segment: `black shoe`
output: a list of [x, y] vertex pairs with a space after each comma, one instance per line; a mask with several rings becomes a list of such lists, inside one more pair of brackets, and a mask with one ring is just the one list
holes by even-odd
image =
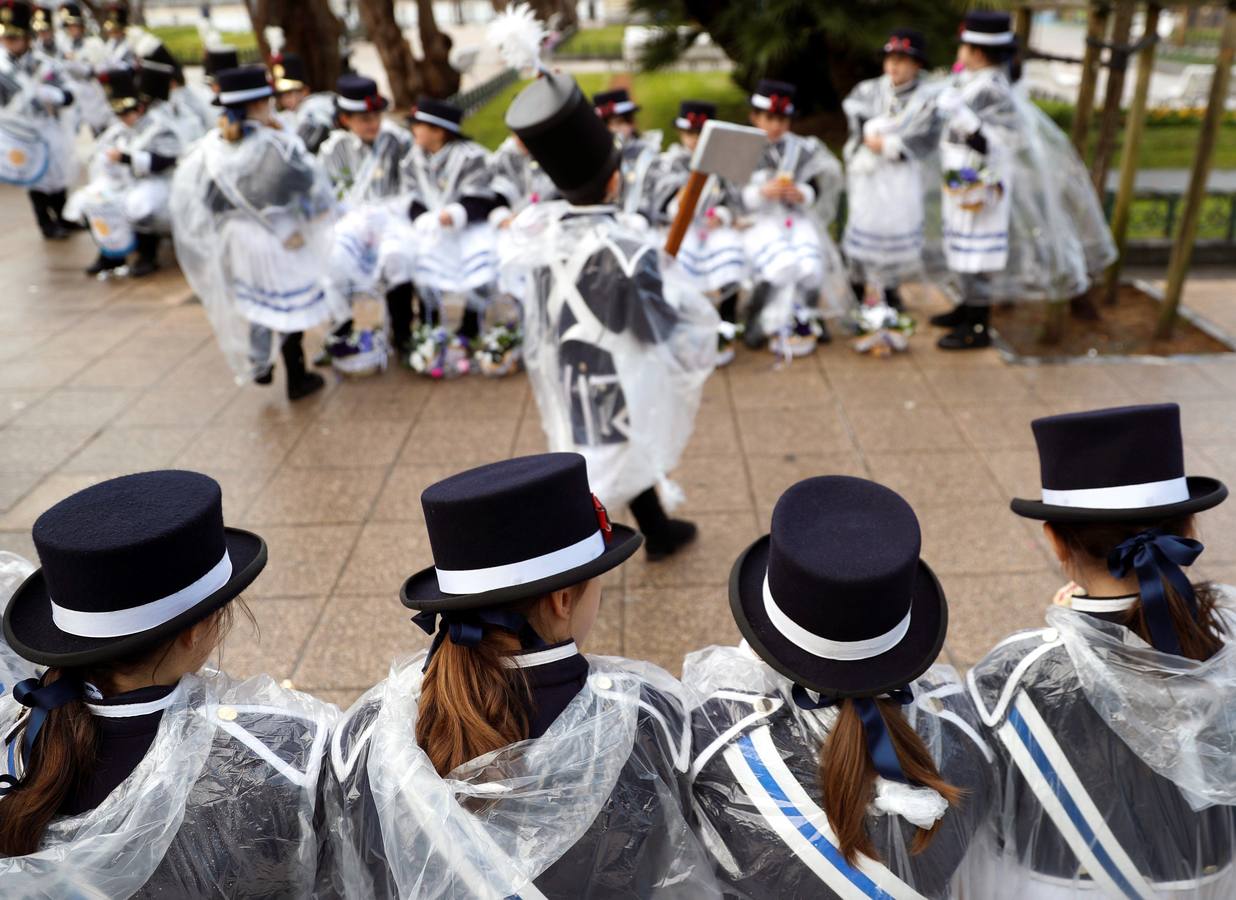
[[955, 328], [966, 322], [965, 306], [959, 305], [949, 312], [938, 314], [930, 317], [929, 321], [932, 326], [941, 327]]
[[958, 326], [952, 331], [937, 342], [937, 346], [943, 350], [964, 350], [981, 349], [991, 346], [991, 339], [989, 331], [986, 327], [967, 324]]
[[830, 344], [832, 340], [831, 334], [826, 323], [822, 318], [819, 322], [820, 333], [817, 337], [817, 344]]
[[96, 276], [123, 266], [125, 262], [123, 258], [110, 258], [100, 254], [91, 266], [86, 269], [85, 273], [90, 276]]
[[58, 223], [54, 223], [42, 229], [44, 239], [49, 240], [60, 241], [67, 240], [70, 236], [70, 232]]
[[651, 562], [659, 561], [669, 557], [693, 542], [697, 536], [698, 530], [695, 524], [685, 520], [669, 519], [653, 534], [645, 534], [645, 552], [647, 560]]
[[140, 278], [149, 276], [155, 273], [159, 268], [158, 263], [153, 260], [144, 257], [138, 259], [129, 269], [129, 275], [133, 278]]
[[287, 387], [287, 395], [290, 401], [294, 401], [305, 398], [322, 389], [325, 385], [325, 381], [322, 376], [316, 373], [307, 373], [295, 380], [289, 380]]
[[897, 287], [884, 289], [884, 295], [885, 303], [893, 310], [899, 312], [904, 311], [904, 303]]
[[747, 347], [753, 349], [760, 349], [767, 340], [767, 336], [760, 324], [760, 314], [767, 303], [771, 289], [771, 285], [765, 281], [757, 284], [752, 294], [749, 304], [744, 325], [743, 340]]
[[254, 376], [253, 380], [255, 384], [266, 386], [270, 385], [273, 381], [273, 367], [268, 367]]

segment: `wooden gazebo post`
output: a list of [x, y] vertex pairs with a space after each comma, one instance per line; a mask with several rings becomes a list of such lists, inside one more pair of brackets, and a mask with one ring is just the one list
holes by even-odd
[[1111, 6], [1106, 1], [1090, 4], [1088, 16], [1087, 41], [1082, 62], [1082, 67], [1071, 137], [1073, 145], [1084, 159], [1086, 155], [1088, 136], [1093, 108], [1100, 57], [1100, 50], [1096, 43], [1104, 39]]
[[1161, 8], [1158, 3], [1150, 2], [1147, 8], [1142, 39], [1145, 44], [1139, 53], [1137, 76], [1134, 92], [1128, 113], [1120, 169], [1120, 178], [1111, 221], [1111, 228], [1117, 251], [1117, 257], [1105, 274], [1104, 299], [1110, 304], [1116, 301], [1127, 242], [1127, 235], [1133, 198], [1150, 85], [1156, 56], [1157, 31]]
[[1136, 2], [1132, 0], [1118, 0], [1113, 17], [1109, 56], [1105, 101], [1100, 115], [1100, 129], [1091, 168], [1092, 181], [1101, 200], [1105, 197], [1107, 175], [1119, 128], [1128, 57], [1117, 49], [1128, 45]]
[[1178, 229], [1174, 241], [1169, 264], [1164, 306], [1155, 333], [1157, 339], [1166, 339], [1172, 334], [1196, 238], [1198, 225], [1214, 154], [1214, 149], [1224, 113], [1233, 62], [1236, 52], [1236, 0], [1228, 0], [1219, 48], [1207, 106], [1197, 141], [1197, 149]]

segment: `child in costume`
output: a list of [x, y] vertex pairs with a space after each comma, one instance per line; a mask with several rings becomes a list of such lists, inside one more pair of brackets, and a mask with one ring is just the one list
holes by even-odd
[[620, 209], [628, 216], [640, 216], [647, 224], [655, 221], [653, 192], [663, 136], [660, 130], [641, 132], [636, 125], [636, 115], [642, 108], [633, 101], [625, 87], [595, 94], [592, 101], [596, 111], [618, 142], [621, 149], [621, 165], [623, 181]]
[[[717, 365], [722, 366], [733, 360], [737, 306], [741, 286], [748, 274], [742, 237], [735, 227], [742, 205], [740, 191], [727, 180], [711, 174], [701, 193], [695, 217], [676, 256], [680, 266], [701, 291], [717, 300], [722, 321]], [[656, 174], [654, 194], [658, 225], [668, 225], [676, 217], [680, 195], [690, 175], [690, 163], [705, 123], [716, 116], [716, 106], [710, 102], [682, 100], [675, 123], [680, 137], [662, 156]]]
[[842, 103], [851, 131], [844, 152], [847, 181], [847, 221], [841, 246], [849, 262], [853, 292], [861, 300], [869, 283], [881, 289], [887, 305], [897, 311], [904, 306], [898, 288], [902, 281], [923, 276], [926, 214], [924, 196], [929, 186], [935, 188], [939, 129], [931, 99], [935, 89], [920, 74], [928, 62], [923, 34], [912, 29], [894, 29], [884, 45], [883, 77], [859, 82]]
[[1084, 294], [1094, 279], [1115, 257], [1114, 243], [1086, 168], [1061, 130], [1039, 108], [1011, 84], [1008, 68], [1018, 49], [1008, 13], [978, 11], [966, 15], [957, 59], [962, 69], [935, 101], [943, 122], [941, 150], [943, 230], [947, 266], [953, 275], [960, 302], [953, 311], [933, 317], [932, 324], [953, 329], [938, 341], [942, 350], [978, 349], [991, 344], [988, 328], [992, 303], [1062, 300]]
[[818, 341], [830, 339], [823, 319], [841, 314], [849, 305], [849, 286], [841, 257], [827, 230], [834, 217], [842, 180], [840, 163], [818, 138], [797, 135], [789, 130], [794, 113], [796, 88], [785, 82], [761, 80], [751, 98], [751, 123], [765, 131], [771, 141], [742, 195], [747, 212], [756, 219], [746, 236], [747, 250], [756, 284], [744, 337], [749, 346], [758, 347], [767, 336], [770, 350], [779, 355], [800, 356], [813, 352]]
[[1166, 897], [1206, 900], [1236, 896], [1236, 754], [1236, 645], [1236, 594], [1232, 588], [1189, 578], [1185, 571], [1203, 552], [1197, 515], [1225, 501], [1228, 489], [1214, 478], [1186, 475], [1179, 406], [1156, 404], [1048, 416], [1032, 422], [1041, 471], [1042, 498], [1012, 500], [1015, 514], [1042, 522], [1046, 540], [1069, 581], [1046, 609], [1046, 627], [1017, 632], [1002, 640], [968, 673], [969, 688], [998, 758], [1003, 789], [997, 817], [1002, 833], [991, 860], [1005, 897]]
[[333, 235], [334, 191], [323, 168], [296, 136], [284, 133], [275, 123], [271, 99], [273, 94], [264, 67], [254, 66], [218, 72], [219, 102], [225, 112], [218, 128], [199, 141], [178, 165], [172, 191], [172, 214], [177, 256], [187, 280], [204, 305], [225, 356], [237, 377], [265, 385], [272, 383], [276, 333], [287, 376], [287, 397], [295, 401], [323, 388], [322, 376], [306, 371], [303, 344], [303, 330], [347, 317], [347, 302], [333, 289], [327, 269]]
[[54, 16], [61, 29], [56, 34], [57, 56], [70, 80], [75, 99], [74, 105], [79, 120], [87, 125], [96, 138], [112, 123], [111, 108], [96, 75], [106, 69], [107, 53], [102, 39], [87, 32], [85, 19], [80, 3], [68, 2], [61, 5]]

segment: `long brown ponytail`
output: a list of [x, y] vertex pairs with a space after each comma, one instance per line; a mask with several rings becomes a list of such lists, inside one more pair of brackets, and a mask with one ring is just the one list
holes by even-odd
[[[1170, 581], [1163, 581], [1173, 628], [1178, 638], [1182, 655], [1190, 659], [1201, 661], [1207, 660], [1223, 646], [1223, 636], [1227, 631], [1216, 611], [1217, 593], [1210, 584], [1193, 584], [1196, 603], [1196, 617], [1192, 613], [1188, 604], [1171, 585]], [[1051, 527], [1075, 555], [1089, 558], [1091, 563], [1106, 566], [1107, 554], [1124, 541], [1149, 529], [1156, 529], [1167, 534], [1187, 537], [1194, 533], [1195, 519], [1190, 515], [1150, 524], [1108, 523], [1049, 523]], [[1117, 616], [1118, 623], [1128, 628], [1149, 644], [1153, 643], [1143, 604], [1139, 602]]]
[[[86, 782], [93, 773], [98, 756], [99, 731], [93, 715], [87, 708], [84, 699], [77, 699], [49, 711], [35, 741], [21, 782], [0, 801], [0, 857], [24, 856], [37, 851], [47, 828], [73, 790]], [[115, 693], [115, 675], [149, 668], [153, 660], [156, 670], [171, 649], [176, 636], [153, 647], [102, 666], [79, 669], [49, 668], [41, 680], [47, 685], [67, 676], [92, 684], [106, 694]], [[233, 620], [232, 604], [212, 614], [213, 641], [217, 644], [230, 628]], [[241, 599], [237, 600], [248, 617], [252, 620], [252, 615]]]
[[[872, 799], [877, 772], [869, 752], [862, 722], [854, 700], [845, 699], [838, 708], [838, 717], [820, 751], [819, 782], [823, 797], [824, 810], [837, 837], [840, 851], [848, 862], [853, 863], [859, 854], [879, 860], [878, 853], [866, 829], [868, 807]], [[921, 738], [905, 719], [900, 705], [891, 700], [877, 699], [876, 703], [903, 771], [910, 782], [936, 790], [950, 805], [956, 805], [964, 794], [963, 790], [948, 783], [943, 779]], [[917, 829], [910, 850], [917, 855], [929, 846], [938, 828], [938, 822], [929, 829]]]

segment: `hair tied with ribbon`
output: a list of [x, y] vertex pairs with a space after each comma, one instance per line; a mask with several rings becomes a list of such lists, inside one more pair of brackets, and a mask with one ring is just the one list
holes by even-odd
[[411, 619], [423, 631], [433, 637], [422, 671], [426, 670], [438, 649], [448, 637], [453, 645], [468, 648], [475, 647], [483, 640], [485, 627], [506, 631], [518, 637], [522, 649], [529, 650], [544, 647], [545, 643], [522, 614], [510, 609], [477, 609], [467, 610], [421, 611]]
[[[826, 697], [822, 695], [814, 700], [806, 689], [796, 684], [792, 690], [792, 698], [799, 708], [809, 711], [841, 705], [847, 698], [852, 700], [860, 718], [871, 760], [879, 775], [889, 780], [907, 784], [911, 783], [902, 768], [875, 697], [854, 698]], [[903, 706], [913, 702], [913, 694], [908, 685], [888, 691], [877, 699], [886, 699]]]
[[1190, 616], [1196, 619], [1197, 603], [1192, 585], [1181, 568], [1192, 565], [1204, 550], [1203, 544], [1195, 540], [1168, 534], [1159, 529], [1150, 529], [1139, 533], [1119, 544], [1108, 556], [1108, 570], [1114, 578], [1125, 578], [1132, 569], [1138, 577], [1140, 597], [1154, 648], [1162, 652], [1182, 655], [1179, 639], [1172, 622], [1168, 597], [1163, 582], [1167, 581], [1184, 602]]
[[[44, 685], [38, 677], [25, 679], [13, 687], [13, 698], [29, 711], [27, 716], [19, 720], [13, 729], [5, 737], [6, 745], [12, 743], [18, 733], [23, 733], [20, 759], [23, 767], [28, 767], [36, 740], [50, 712], [67, 704], [81, 699], [83, 695], [83, 684], [80, 680], [66, 676], [62, 676], [54, 682]], [[15, 771], [0, 775], [0, 797], [21, 784]]]

